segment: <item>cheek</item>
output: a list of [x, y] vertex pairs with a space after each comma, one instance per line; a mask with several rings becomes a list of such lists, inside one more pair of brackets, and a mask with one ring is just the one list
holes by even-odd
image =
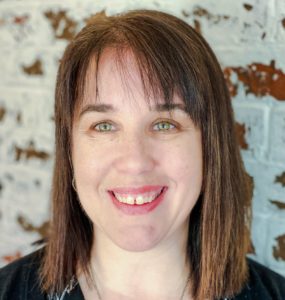
[[87, 138], [77, 137], [76, 139], [76, 143], [73, 148], [72, 155], [73, 165], [76, 178], [78, 182], [80, 181], [83, 185], [95, 180], [93, 179], [100, 176], [102, 177], [108, 168], [110, 164], [110, 154], [109, 156], [110, 151], [106, 151], [106, 147], [99, 147], [94, 141], [86, 139]]
[[184, 143], [168, 149], [164, 149], [159, 157], [161, 163], [167, 171], [171, 177], [175, 177], [179, 182], [179, 180], [184, 181], [190, 178], [193, 183], [193, 179], [197, 183], [201, 182], [202, 176], [202, 150], [199, 143], [194, 145], [189, 143]]

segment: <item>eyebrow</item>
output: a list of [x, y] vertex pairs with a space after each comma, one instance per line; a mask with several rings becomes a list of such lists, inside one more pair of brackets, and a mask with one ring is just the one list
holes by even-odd
[[[80, 117], [86, 113], [91, 112], [97, 112], [102, 113], [113, 112], [117, 112], [119, 111], [112, 106], [113, 105], [105, 104], [91, 104], [84, 106], [79, 116]], [[176, 103], [171, 104], [167, 104], [165, 103], [163, 104], [157, 104], [153, 107], [151, 107], [150, 111], [163, 112], [173, 111], [176, 110], [180, 110], [183, 112], [187, 113], [185, 105]]]

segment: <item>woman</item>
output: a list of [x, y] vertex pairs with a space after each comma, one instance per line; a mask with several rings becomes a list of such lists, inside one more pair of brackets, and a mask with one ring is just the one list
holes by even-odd
[[61, 61], [57, 79], [55, 110], [56, 134], [56, 152], [53, 182], [53, 211], [50, 234], [43, 249], [8, 266], [1, 271], [1, 299], [157, 299], [279, 299], [285, 299], [285, 280], [279, 275], [245, 257], [249, 248], [250, 208], [250, 192], [235, 136], [232, 106], [221, 69], [213, 53], [203, 38], [184, 22], [173, 16], [158, 11], [138, 10], [111, 17], [96, 15], [68, 46]]

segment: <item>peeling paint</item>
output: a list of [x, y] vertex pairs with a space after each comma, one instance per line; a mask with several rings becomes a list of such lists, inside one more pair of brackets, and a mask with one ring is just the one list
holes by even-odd
[[243, 6], [247, 11], [251, 11], [253, 8], [253, 6], [249, 4], [245, 3], [244, 2]]
[[13, 24], [14, 23], [18, 25], [22, 25], [26, 23], [29, 18], [29, 17], [28, 15], [24, 15], [22, 16], [15, 16], [13, 20]]
[[285, 187], [285, 172], [283, 172], [280, 176], [276, 176], [275, 179], [274, 183], [279, 183], [283, 186], [281, 187]]
[[55, 38], [60, 39], [70, 40], [75, 36], [77, 27], [77, 22], [76, 22], [69, 17], [67, 16], [67, 12], [63, 10], [58, 12], [48, 11], [44, 13], [45, 17], [47, 17], [51, 23], [51, 25], [53, 29]]
[[199, 6], [196, 6], [193, 11], [193, 15], [199, 17], [204, 17], [208, 20], [214, 21], [212, 22], [216, 24], [218, 23], [222, 20], [228, 20], [230, 17], [227, 15], [215, 15], [211, 13], [207, 10]]
[[[251, 93], [258, 97], [269, 95], [281, 101], [285, 100], [285, 88], [284, 90], [285, 82], [285, 73], [283, 73], [281, 69], [276, 69], [274, 60], [273, 59], [269, 65], [258, 63], [253, 63], [244, 68], [245, 67], [229, 67], [225, 68], [224, 73], [226, 74], [226, 78], [229, 82], [229, 86], [236, 86], [231, 81], [230, 75], [233, 73], [237, 74], [238, 80], [244, 84], [246, 94]], [[230, 93], [235, 94], [236, 90], [235, 90]]]
[[31, 75], [43, 75], [42, 64], [41, 60], [37, 59], [34, 63], [29, 66], [22, 66], [22, 69], [26, 74]]
[[241, 147], [241, 149], [247, 150], [248, 148], [248, 144], [245, 137], [246, 132], [246, 128], [245, 124], [241, 124], [237, 122], [236, 122], [235, 126], [236, 132], [240, 147]]
[[8, 255], [6, 255], [2, 257], [3, 259], [6, 263], [10, 263], [15, 260], [21, 258], [22, 256], [21, 252], [17, 251], [16, 253]]
[[30, 145], [25, 149], [15, 146], [15, 153], [16, 155], [15, 160], [18, 161], [23, 157], [27, 160], [32, 158], [36, 158], [41, 160], [46, 161], [50, 156], [47, 152], [43, 151], [39, 151], [34, 148], [34, 146], [33, 142], [30, 142]]
[[202, 7], [198, 6], [196, 6], [193, 10], [192, 12], [188, 12], [185, 10], [183, 10], [181, 11], [183, 16], [186, 17], [190, 17], [192, 16], [200, 18], [206, 18], [206, 19], [211, 21], [215, 24], [219, 23], [222, 20], [226, 20], [230, 19], [230, 16], [226, 15], [216, 15], [209, 12], [209, 11]]
[[25, 231], [30, 232], [36, 232], [43, 238], [47, 237], [49, 228], [49, 222], [45, 222], [38, 226], [33, 225], [33, 224], [26, 220], [26, 218], [22, 216], [18, 216], [17, 221], [18, 223]]
[[273, 246], [273, 255], [276, 260], [281, 260], [285, 261], [285, 234], [280, 236], [275, 239], [277, 242], [277, 246]]
[[277, 206], [280, 210], [284, 209], [285, 211], [285, 203], [282, 202], [277, 200], [270, 200], [270, 201], [272, 204]]
[[6, 113], [6, 109], [4, 107], [0, 107], [0, 122], [3, 121], [4, 117]]
[[237, 91], [238, 85], [233, 83], [231, 80], [230, 75], [231, 77], [232, 70], [230, 68], [226, 68], [223, 70], [225, 81], [226, 79], [227, 86], [231, 96], [233, 97], [237, 95]]

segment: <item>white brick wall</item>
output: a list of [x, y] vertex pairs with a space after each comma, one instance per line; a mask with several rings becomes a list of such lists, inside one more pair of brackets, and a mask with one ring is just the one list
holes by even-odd
[[[79, 30], [84, 24], [84, 19], [92, 14], [103, 10], [110, 14], [128, 9], [141, 8], [159, 9], [174, 14], [200, 29], [214, 50], [223, 68], [231, 68], [231, 82], [237, 85], [236, 94], [233, 98], [236, 120], [246, 128], [245, 138], [248, 148], [241, 150], [247, 170], [254, 180], [252, 241], [256, 253], [249, 255], [285, 276], [285, 100], [285, 90], [281, 95], [281, 99], [277, 99], [274, 88], [267, 95], [259, 96], [255, 93], [246, 93], [248, 87], [238, 78], [237, 67], [245, 68], [249, 65], [257, 63], [269, 66], [271, 61], [275, 60], [275, 69], [280, 69], [282, 78], [285, 71], [285, 1], [277, 0], [253, 0], [247, 1], [207, 0], [203, 1], [195, 0], [152, 0], [108, 0], [88, 0], [66, 1], [56, 0], [45, 2], [38, 0], [0, 0], [0, 64], [1, 68], [0, 93], [0, 265], [5, 264], [11, 259], [29, 252], [35, 248], [30, 244], [40, 237], [44, 223], [48, 218], [51, 176], [53, 161], [53, 100], [55, 77], [59, 59], [67, 43], [66, 39], [60, 37]], [[66, 12], [55, 31], [52, 25], [49, 12], [59, 14], [61, 10]], [[68, 32], [64, 31], [67, 24], [73, 24]], [[29, 69], [37, 60], [39, 65]], [[276, 74], [273, 81], [279, 78]]]

